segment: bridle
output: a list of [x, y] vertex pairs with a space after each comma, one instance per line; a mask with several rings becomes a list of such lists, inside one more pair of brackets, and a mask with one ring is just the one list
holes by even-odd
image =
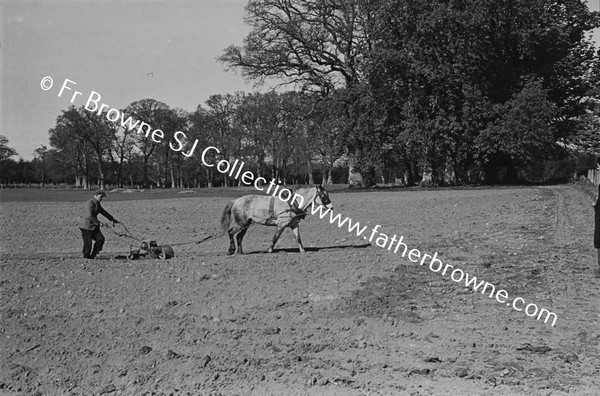
[[316, 187], [318, 196], [321, 201], [322, 205], [326, 206], [330, 204], [331, 202], [327, 194], [323, 188], [323, 187], [319, 185], [319, 186]]
[[[297, 213], [296, 216], [303, 216], [302, 219], [307, 215], [307, 211], [308, 207], [311, 203], [311, 202], [315, 201], [317, 197], [321, 200], [321, 205], [326, 206], [330, 204], [331, 202], [327, 194], [321, 185], [315, 186], [317, 196], [311, 201], [306, 204], [304, 208], [297, 207], [294, 201], [294, 205], [290, 204], [292, 211], [296, 212], [296, 210], [301, 213]], [[294, 210], [294, 207], [298, 209]]]

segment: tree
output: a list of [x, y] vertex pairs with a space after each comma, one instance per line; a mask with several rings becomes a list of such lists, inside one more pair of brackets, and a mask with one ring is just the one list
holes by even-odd
[[[189, 114], [188, 119], [189, 126], [187, 136], [190, 141], [199, 141], [198, 145], [202, 147], [215, 146], [216, 140], [211, 132], [212, 129], [210, 125], [213, 123], [212, 116], [200, 105], [198, 105], [195, 112]], [[215, 182], [214, 178], [215, 172], [214, 167], [203, 166], [201, 159], [199, 155], [195, 155], [186, 159], [188, 171], [194, 179], [196, 187], [200, 185], [201, 180], [206, 179], [207, 187], [212, 188]], [[211, 151], [208, 155], [207, 161], [211, 161], [215, 158], [210, 158], [215, 153]]]
[[571, 148], [579, 152], [584, 152], [596, 156], [600, 156], [600, 50], [598, 50], [595, 61], [591, 68], [590, 75], [590, 88], [586, 96], [586, 100], [590, 105], [588, 111], [576, 120], [579, 122], [575, 126], [575, 133], [565, 138], [561, 138], [560, 142], [562, 146]]
[[372, 146], [372, 139], [366, 139], [360, 135], [365, 124], [361, 119], [368, 118], [370, 113], [361, 104], [364, 91], [361, 85], [365, 83], [363, 69], [364, 60], [372, 44], [368, 33], [370, 14], [365, 6], [368, 2], [352, 0], [342, 2], [331, 0], [251, 0], [246, 7], [247, 20], [252, 30], [244, 40], [243, 47], [229, 46], [219, 60], [229, 68], [240, 69], [244, 77], [262, 82], [267, 77], [283, 78], [287, 83], [299, 84], [304, 90], [318, 91], [325, 97], [338, 89], [346, 89], [346, 113], [353, 122], [348, 123], [345, 133], [349, 140], [350, 173], [349, 182], [351, 186], [371, 185], [371, 181], [363, 181], [362, 172], [372, 164], [364, 159]]
[[244, 143], [243, 152], [245, 158], [256, 167], [257, 177], [267, 177], [267, 158], [269, 154], [269, 131], [273, 126], [275, 117], [273, 114], [277, 107], [274, 101], [275, 95], [271, 94], [264, 95], [259, 93], [255, 93], [242, 96], [235, 114], [235, 123], [236, 127], [240, 132]]
[[[432, 2], [423, 0], [408, 2], [401, 0], [378, 0], [371, 3], [378, 23], [372, 27], [373, 49], [366, 73], [380, 107], [386, 110], [386, 132], [395, 131], [382, 138], [413, 161], [416, 155], [423, 180], [438, 184], [452, 177], [457, 183], [473, 162], [485, 166], [487, 180], [494, 180], [490, 172], [501, 166], [514, 167], [522, 158], [518, 156], [528, 144], [528, 138], [512, 140], [512, 144], [524, 144], [520, 150], [515, 147], [501, 155], [477, 151], [477, 147], [492, 148], [506, 130], [497, 126], [507, 121], [498, 109], [516, 111], [522, 97], [544, 89], [544, 95], [554, 106], [552, 119], [546, 119], [547, 113], [540, 117], [547, 120], [546, 130], [552, 130], [556, 139], [573, 132], [573, 124], [589, 105], [585, 99], [589, 84], [588, 74], [594, 57], [589, 42], [584, 38], [585, 32], [598, 25], [598, 15], [590, 12], [581, 1], [513, 0], [501, 1], [485, 0]], [[544, 138], [543, 154], [549, 154], [555, 142]], [[541, 85], [536, 88], [527, 84], [536, 80]]]
[[[230, 159], [239, 155], [241, 150], [240, 142], [239, 130], [235, 128], [234, 121], [234, 116], [240, 101], [241, 93], [236, 94], [216, 95], [211, 95], [205, 103], [206, 107], [206, 116], [204, 120], [206, 123], [206, 131], [211, 135], [210, 139], [219, 150], [221, 158], [229, 161]], [[230, 175], [224, 174], [225, 186], [229, 186]]]
[[322, 173], [322, 184], [333, 184], [333, 173], [334, 163], [342, 157], [345, 151], [344, 136], [344, 131], [347, 130], [345, 114], [344, 110], [345, 106], [339, 101], [335, 100], [334, 95], [324, 99], [315, 98], [313, 94], [311, 98], [312, 104], [312, 110], [307, 121], [307, 140], [308, 151], [312, 153]]
[[41, 147], [35, 149], [33, 154], [34, 158], [34, 165], [36, 166], [37, 170], [40, 175], [41, 184], [44, 186], [46, 179], [46, 171], [48, 156], [48, 149], [45, 145], [41, 145]]
[[3, 183], [7, 183], [16, 179], [18, 174], [18, 163], [10, 157], [17, 155], [17, 151], [8, 146], [9, 142], [8, 138], [0, 134], [0, 171], [1, 179]]
[[[141, 134], [135, 134], [135, 142], [141, 153], [142, 165], [142, 171], [143, 185], [148, 186], [150, 181], [149, 174], [149, 168], [151, 160], [155, 150], [160, 143], [155, 142], [150, 136], [146, 136], [146, 132], [148, 128], [159, 129], [162, 121], [163, 121], [166, 113], [170, 110], [168, 105], [162, 102], [157, 101], [153, 99], [143, 99], [132, 103], [125, 108], [124, 112], [136, 120], [143, 122], [150, 126], [144, 128]], [[157, 184], [160, 184], [160, 175], [157, 175]]]
[[12, 148], [8, 146], [9, 140], [5, 136], [1, 135], [0, 136], [0, 162], [8, 159], [13, 156], [17, 155], [17, 151]]
[[[476, 138], [475, 145], [481, 156], [482, 162], [487, 166], [505, 165], [507, 171], [506, 182], [517, 182], [517, 176], [515, 167], [530, 164], [541, 158], [547, 158], [552, 151], [556, 151], [558, 147], [556, 143], [557, 139], [556, 127], [551, 124], [556, 114], [556, 106], [549, 100], [547, 91], [543, 89], [540, 81], [534, 81], [529, 83], [518, 93], [514, 97], [502, 104], [496, 105], [494, 109], [497, 115], [494, 122], [489, 124]], [[497, 183], [495, 169], [487, 169], [486, 174], [488, 183]]]
[[63, 111], [63, 114], [57, 119], [57, 123], [66, 134], [74, 140], [72, 142], [81, 144], [83, 159], [87, 172], [88, 153], [91, 152], [94, 157], [94, 163], [96, 167], [98, 179], [99, 189], [105, 189], [106, 175], [106, 160], [115, 137], [117, 128], [114, 123], [110, 121], [102, 114], [91, 113], [82, 106], [78, 108], [71, 106], [67, 111]]
[[[76, 187], [81, 187], [85, 189], [90, 189], [90, 171], [93, 155], [91, 148], [83, 137], [79, 132], [87, 129], [84, 125], [82, 109], [78, 109], [72, 106], [68, 110], [63, 110], [61, 115], [57, 117], [56, 125], [49, 130], [49, 135], [50, 145], [57, 150], [57, 154], [63, 158], [66, 165], [72, 169]], [[81, 117], [82, 121], [78, 121]]]
[[[133, 132], [129, 128], [120, 126], [111, 145], [108, 155], [111, 162], [116, 184], [122, 188], [127, 178], [130, 184], [133, 185], [133, 177], [132, 162], [134, 154], [135, 144], [135, 137]], [[128, 171], [126, 176], [124, 173]]]
[[[171, 188], [175, 188], [178, 186], [182, 189], [184, 184], [183, 167], [184, 155], [180, 152], [173, 152], [165, 143], [165, 149], [169, 150], [169, 156], [170, 160], [168, 165], [171, 179]], [[188, 112], [179, 108], [171, 110], [168, 121], [165, 126], [170, 131], [168, 135], [170, 136], [171, 142], [175, 133], [179, 131], [183, 132], [187, 135], [189, 124], [189, 116]]]

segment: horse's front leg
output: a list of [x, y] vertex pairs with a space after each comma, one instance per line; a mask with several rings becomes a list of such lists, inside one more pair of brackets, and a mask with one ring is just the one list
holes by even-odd
[[303, 247], [299, 231], [299, 226], [297, 225], [291, 228], [294, 235], [296, 241], [298, 245], [300, 253], [304, 254], [305, 253], [305, 249]]
[[271, 247], [268, 249], [268, 253], [272, 253], [275, 246], [285, 227], [280, 227], [278, 224], [277, 228], [277, 232], [276, 230]]
[[236, 248], [234, 240], [234, 236], [233, 233], [229, 232], [228, 231], [228, 235], [230, 240], [230, 246], [227, 253], [229, 255], [231, 255], [235, 253]]

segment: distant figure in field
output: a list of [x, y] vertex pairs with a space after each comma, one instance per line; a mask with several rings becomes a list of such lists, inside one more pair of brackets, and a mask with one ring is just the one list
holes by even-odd
[[[83, 240], [83, 257], [87, 259], [94, 259], [98, 253], [102, 250], [105, 240], [103, 235], [100, 230], [102, 223], [98, 220], [97, 215], [101, 214], [114, 224], [118, 224], [120, 222], [101, 207], [101, 201], [106, 195], [103, 191], [99, 191], [94, 194], [94, 196], [84, 204], [82, 216], [79, 225]], [[96, 241], [95, 242], [92, 250], [92, 241]]]
[[[594, 246], [597, 250], [598, 269], [597, 269], [599, 277], [600, 275], [600, 183], [598, 186], [598, 196], [596, 201], [594, 205], [595, 215], [594, 243]], [[600, 157], [598, 157], [596, 166], [598, 171], [600, 171]]]

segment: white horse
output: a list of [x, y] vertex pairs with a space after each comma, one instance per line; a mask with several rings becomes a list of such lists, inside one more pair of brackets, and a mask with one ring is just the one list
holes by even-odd
[[236, 250], [234, 236], [237, 243], [237, 252], [243, 255], [242, 244], [243, 238], [249, 226], [254, 223], [269, 226], [277, 227], [271, 246], [267, 252], [272, 253], [276, 243], [285, 228], [289, 227], [292, 231], [301, 253], [305, 252], [301, 240], [299, 230], [299, 222], [306, 216], [308, 207], [313, 203], [333, 209], [329, 196], [323, 186], [319, 185], [314, 187], [303, 187], [296, 190], [290, 196], [291, 200], [285, 201], [274, 196], [252, 195], [243, 196], [229, 202], [224, 209], [221, 221], [223, 231], [228, 233], [230, 240], [229, 254], [234, 254]]

